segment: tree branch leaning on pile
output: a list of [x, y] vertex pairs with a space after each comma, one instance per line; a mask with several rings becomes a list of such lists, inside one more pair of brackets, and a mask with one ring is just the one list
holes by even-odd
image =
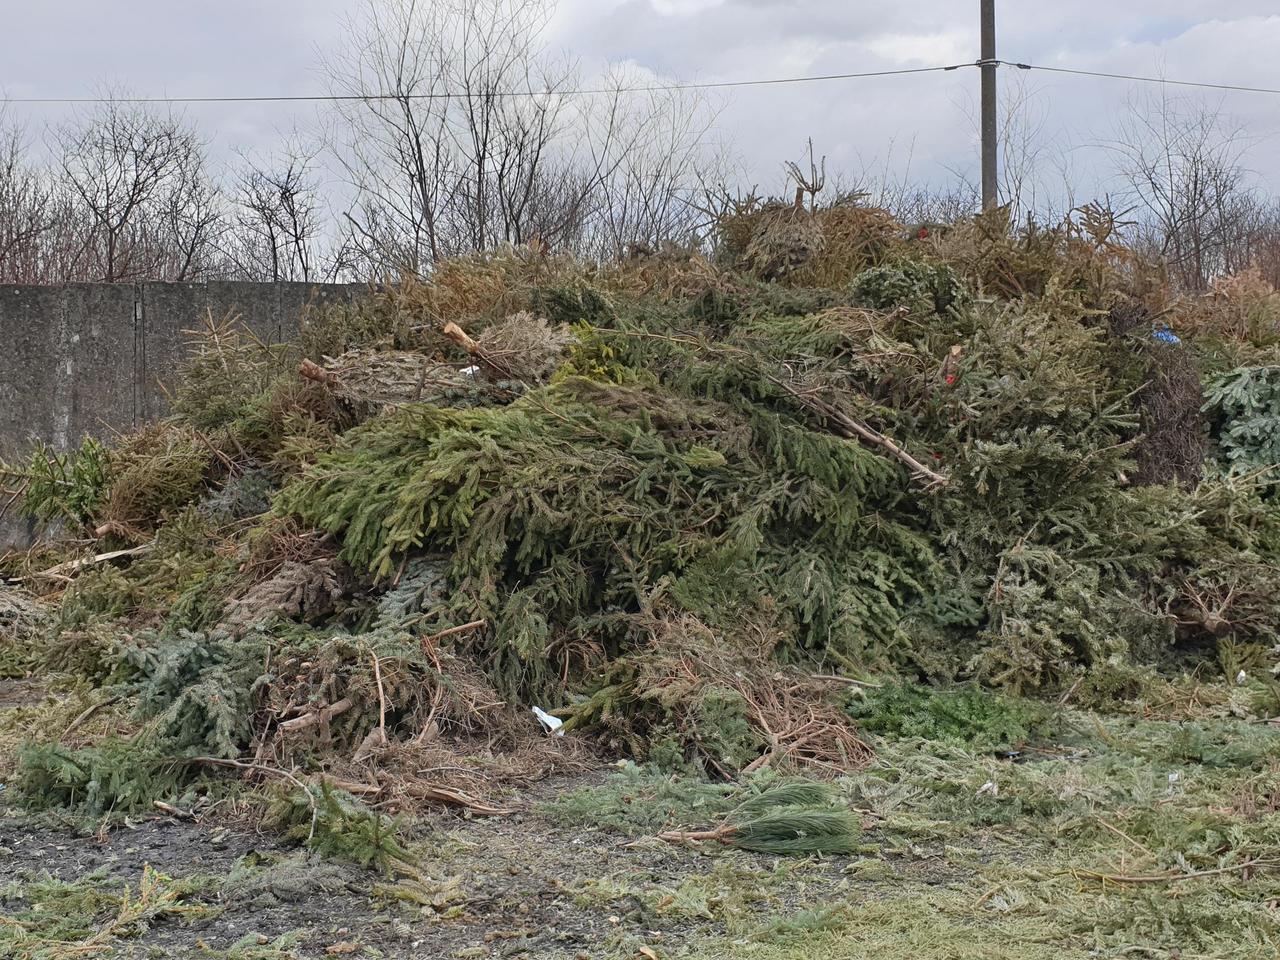
[[[765, 372], [763, 376], [809, 410], [819, 415], [838, 435], [851, 440], [858, 440], [882, 450], [906, 466], [913, 480], [921, 481], [930, 490], [948, 485], [949, 477], [930, 468], [906, 451], [891, 438], [845, 413], [809, 392], [799, 390], [791, 383]], [[681, 342], [689, 346], [696, 346], [708, 353], [720, 353], [732, 356], [745, 356], [748, 352], [722, 346], [713, 347], [687, 337], [665, 337], [655, 334], [640, 334], [646, 336]], [[626, 331], [612, 331], [624, 335], [636, 335]]]

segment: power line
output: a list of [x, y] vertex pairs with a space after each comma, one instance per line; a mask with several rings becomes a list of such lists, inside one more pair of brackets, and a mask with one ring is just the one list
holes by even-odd
[[1228, 91], [1258, 93], [1280, 95], [1280, 88], [1260, 87], [1226, 83], [1218, 83], [1172, 79], [1161, 77], [1114, 73], [1005, 61], [999, 61], [1001, 64], [1023, 70], [1032, 70], [1081, 76], [1149, 83], [1154, 83]]
[[[979, 60], [957, 64], [887, 70], [740, 80], [653, 84], [631, 86], [501, 91], [484, 95], [506, 98], [532, 98], [548, 96], [580, 96], [719, 89], [798, 84], [936, 73], [994, 64], [1028, 71], [1032, 70], [1078, 76], [1228, 91], [1280, 95], [1280, 88], [1174, 79], [1163, 77], [1098, 71], [1001, 60]], [[0, 97], [0, 103], [39, 105], [146, 104], [276, 103], [400, 101], [419, 101], [465, 99], [469, 94], [449, 91], [414, 94], [334, 94], [178, 97], [162, 96], [132, 97]]]
[[[950, 65], [850, 73], [745, 80], [660, 84], [634, 86], [561, 89], [500, 91], [483, 95], [507, 98], [529, 98], [549, 96], [575, 96], [714, 89], [791, 84], [898, 76], [951, 71], [979, 65], [973, 62]], [[228, 96], [188, 97], [34, 97], [0, 98], [0, 103], [81, 105], [113, 103], [136, 104], [270, 103], [281, 102], [340, 102], [403, 101], [465, 99], [469, 94], [453, 92], [429, 92], [418, 94], [387, 94]]]

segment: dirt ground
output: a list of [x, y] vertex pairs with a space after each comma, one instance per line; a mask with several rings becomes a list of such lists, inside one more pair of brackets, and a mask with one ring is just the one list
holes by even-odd
[[24, 704], [38, 698], [41, 694], [41, 687], [32, 681], [5, 679], [0, 678], [0, 710], [6, 709]]
[[[790, 859], [746, 853], [718, 845], [674, 847], [647, 835], [637, 839], [606, 827], [568, 825], [546, 812], [546, 804], [570, 792], [612, 782], [617, 769], [599, 760], [595, 768], [536, 782], [511, 799], [516, 813], [477, 819], [440, 807], [399, 827], [419, 873], [391, 876], [308, 853], [227, 803], [194, 820], [157, 813], [103, 826], [73, 821], [55, 813], [33, 815], [6, 804], [6, 786], [0, 781], [0, 932], [28, 929], [31, 937], [0, 938], [0, 960], [61, 960], [72, 957], [215, 957], [230, 960], [275, 960], [335, 956], [402, 958], [600, 958], [673, 956], [706, 939], [720, 940], [754, 924], [847, 902], [853, 857]], [[122, 892], [139, 901], [147, 868], [188, 887], [178, 908], [117, 929], [111, 924]], [[43, 938], [48, 925], [31, 920], [33, 910], [82, 909], [92, 902], [95, 914], [73, 938]], [[31, 703], [38, 693], [31, 681], [0, 681], [0, 710]], [[81, 901], [84, 890], [105, 897]]]
[[[419, 828], [414, 851], [420, 858], [421, 880], [390, 880], [370, 871], [309, 857], [248, 824], [215, 820], [195, 823], [158, 815], [96, 835], [13, 815], [0, 820], [0, 875], [11, 890], [47, 876], [70, 882], [99, 874], [105, 885], [136, 885], [147, 864], [174, 879], [208, 875], [208, 887], [195, 898], [213, 908], [212, 915], [192, 919], [162, 916], [132, 939], [113, 944], [116, 956], [161, 957], [214, 956], [324, 956], [489, 958], [493, 957], [580, 958], [645, 955], [643, 948], [666, 953], [691, 941], [727, 933], [720, 897], [736, 897], [733, 914], [739, 921], [827, 905], [847, 897], [849, 857], [796, 862], [722, 848], [675, 848], [655, 840], [632, 841], [592, 829], [560, 827], [537, 811], [539, 800], [604, 779], [603, 771], [544, 782], [524, 798], [522, 810], [510, 816], [472, 820], [444, 812]], [[0, 916], [21, 905], [21, 896], [0, 895]], [[266, 946], [289, 934], [290, 950], [271, 954]], [[246, 939], [261, 941], [261, 953], [243, 952]]]
[[593, 769], [537, 781], [502, 801], [517, 809], [509, 815], [478, 819], [441, 807], [399, 822], [397, 836], [413, 864], [392, 877], [306, 852], [257, 822], [266, 795], [225, 790], [196, 821], [159, 812], [110, 827], [3, 808], [12, 794], [0, 783], [0, 960], [203, 957], [221, 960], [285, 960], [333, 957], [576, 960], [935, 960], [1270, 960], [1280, 944], [1280, 727], [1237, 714], [1239, 687], [1213, 690], [1194, 683], [1166, 717], [1061, 710], [1042, 730], [1043, 744], [1019, 752], [981, 750], [943, 740], [877, 738], [875, 761], [833, 786], [863, 823], [856, 852], [848, 856], [783, 858], [743, 852], [713, 843], [674, 845], [655, 839], [674, 802], [682, 826], [707, 822], [686, 778], [598, 761]]

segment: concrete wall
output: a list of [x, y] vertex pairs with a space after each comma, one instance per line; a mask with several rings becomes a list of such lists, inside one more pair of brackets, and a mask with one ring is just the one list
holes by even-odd
[[[163, 416], [167, 408], [162, 384], [173, 374], [188, 348], [184, 331], [195, 327], [208, 310], [218, 319], [233, 311], [264, 340], [275, 343], [291, 337], [306, 309], [338, 299], [350, 299], [367, 288], [356, 285], [227, 282], [181, 283], [149, 282], [132, 284], [0, 285], [0, 458], [10, 459], [23, 454], [32, 438], [42, 438], [61, 450], [77, 445], [85, 434], [103, 436]], [[25, 544], [34, 531], [9, 516], [0, 520], [0, 548]]]

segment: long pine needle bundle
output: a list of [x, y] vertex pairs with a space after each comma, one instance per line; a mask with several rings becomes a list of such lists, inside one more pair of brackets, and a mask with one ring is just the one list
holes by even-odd
[[712, 829], [697, 831], [668, 831], [659, 835], [661, 839], [675, 843], [711, 841], [754, 852], [785, 856], [813, 854], [844, 854], [854, 851], [860, 832], [860, 822], [852, 812], [832, 806], [831, 789], [826, 784], [798, 780], [779, 783], [745, 800], [726, 816], [724, 823]]

